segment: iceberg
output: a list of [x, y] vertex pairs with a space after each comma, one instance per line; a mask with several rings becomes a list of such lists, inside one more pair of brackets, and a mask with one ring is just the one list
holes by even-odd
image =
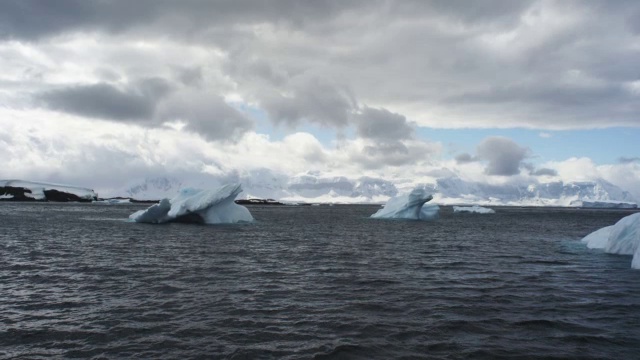
[[214, 190], [182, 189], [177, 196], [171, 199], [166, 198], [144, 210], [137, 211], [129, 216], [131, 221], [143, 223], [192, 222], [198, 223], [213, 224], [245, 222], [250, 222], [254, 220], [247, 207], [235, 204], [234, 200], [242, 191], [241, 184], [230, 184]]
[[640, 269], [640, 213], [636, 213], [625, 217], [620, 220], [614, 225], [602, 228], [584, 237], [581, 241], [586, 244], [588, 248], [597, 249], [602, 249], [606, 252], [611, 254], [628, 255], [633, 255], [631, 268], [636, 269]]
[[111, 198], [107, 199], [103, 199], [92, 201], [92, 203], [97, 204], [119, 205], [122, 204], [131, 204], [131, 199], [127, 198]]
[[435, 204], [424, 205], [434, 198], [424, 188], [416, 188], [407, 194], [394, 197], [388, 200], [384, 207], [371, 216], [372, 218], [391, 219], [402, 219], [425, 220], [435, 219], [439, 211], [439, 206]]
[[492, 209], [483, 207], [476, 205], [472, 205], [474, 206], [453, 206], [453, 209], [454, 213], [463, 213], [465, 212], [469, 213], [488, 214], [492, 214], [496, 212]]

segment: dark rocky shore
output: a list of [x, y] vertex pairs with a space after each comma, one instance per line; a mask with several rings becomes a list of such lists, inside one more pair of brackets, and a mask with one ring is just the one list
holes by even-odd
[[[5, 187], [0, 187], [0, 201], [29, 201], [27, 202], [36, 201], [69, 202], [91, 202], [98, 199], [96, 198], [89, 199], [80, 197], [74, 194], [53, 189], [43, 190], [44, 198], [40, 199], [33, 197], [31, 190], [23, 187], [3, 186]], [[5, 198], [1, 196], [5, 194]]]

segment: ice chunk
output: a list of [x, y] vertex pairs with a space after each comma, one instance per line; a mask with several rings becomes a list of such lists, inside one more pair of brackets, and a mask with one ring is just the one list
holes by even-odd
[[180, 222], [195, 222], [211, 224], [246, 222], [254, 221], [247, 207], [235, 204], [234, 200], [242, 191], [241, 184], [229, 184], [215, 190], [182, 189], [176, 197], [169, 199], [165, 199], [145, 210], [141, 210], [128, 217], [135, 222], [154, 223], [162, 223], [175, 221]]
[[466, 212], [471, 213], [488, 214], [492, 214], [496, 212], [492, 209], [483, 207], [475, 205], [471, 206], [454, 206], [453, 209], [454, 213], [459, 213]]
[[111, 198], [107, 199], [104, 199], [92, 201], [92, 203], [97, 204], [117, 205], [126, 204], [131, 204], [131, 199], [127, 198]]
[[606, 248], [609, 236], [614, 226], [612, 225], [610, 226], [604, 227], [600, 229], [593, 232], [582, 239], [581, 242], [585, 243], [589, 249], [604, 249]]
[[417, 188], [407, 194], [394, 197], [388, 200], [384, 207], [371, 216], [373, 218], [400, 219], [429, 220], [437, 217], [439, 209], [438, 205], [432, 204], [424, 205], [433, 198], [425, 189]]
[[620, 220], [614, 225], [602, 228], [588, 235], [581, 242], [586, 243], [589, 248], [597, 248], [604, 249], [606, 253], [625, 255], [633, 255], [632, 268], [636, 269], [640, 269], [640, 213], [636, 213], [625, 217]]

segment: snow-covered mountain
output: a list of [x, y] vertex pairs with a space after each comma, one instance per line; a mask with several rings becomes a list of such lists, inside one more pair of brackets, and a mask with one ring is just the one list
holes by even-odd
[[0, 200], [15, 201], [57, 201], [64, 202], [68, 201], [81, 202], [89, 202], [97, 199], [97, 195], [92, 189], [68, 185], [19, 180], [0, 180]]
[[224, 179], [212, 178], [210, 182], [183, 180], [161, 177], [145, 179], [121, 191], [124, 196], [140, 200], [170, 198], [176, 195], [181, 187], [205, 188], [218, 186], [226, 181], [238, 182], [242, 184], [244, 191], [238, 198], [253, 198], [274, 199], [292, 202], [324, 202], [357, 203], [384, 202], [390, 197], [397, 195], [398, 191], [392, 182], [383, 179], [368, 177], [363, 177], [352, 179], [342, 176], [325, 176], [317, 172], [309, 172], [290, 177], [264, 170], [241, 174], [236, 174]]
[[[154, 178], [146, 179], [122, 192], [124, 196], [128, 196], [137, 199], [158, 199], [174, 196], [181, 187], [205, 188], [218, 186], [229, 181], [242, 183], [244, 191], [238, 198], [269, 198], [287, 202], [362, 203], [383, 203], [391, 197], [398, 195], [400, 185], [388, 180], [366, 176], [354, 178], [343, 176], [328, 175], [315, 171], [288, 176], [265, 169], [261, 169], [241, 174], [233, 174], [224, 178], [213, 178], [209, 181], [167, 178]], [[440, 204], [516, 205], [545, 206], [575, 206], [580, 203], [601, 202], [632, 204], [637, 202], [630, 193], [602, 179], [589, 182], [553, 182], [543, 183], [535, 182], [519, 184], [490, 184], [463, 180], [455, 176], [448, 176], [425, 182], [422, 187], [434, 194], [434, 201]], [[403, 183], [402, 189], [407, 188], [407, 184]]]
[[449, 177], [436, 180], [435, 184], [426, 186], [435, 193], [437, 201], [448, 204], [459, 203], [507, 205], [556, 206], [570, 206], [575, 201], [637, 203], [630, 193], [602, 179], [586, 182], [558, 182], [522, 184], [506, 184], [496, 185], [465, 181], [457, 177]]

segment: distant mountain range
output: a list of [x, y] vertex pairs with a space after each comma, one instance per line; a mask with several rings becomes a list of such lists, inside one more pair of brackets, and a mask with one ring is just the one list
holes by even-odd
[[[328, 176], [318, 172], [309, 172], [290, 177], [263, 169], [241, 175], [234, 175], [223, 178], [180, 179], [165, 177], [148, 178], [117, 192], [119, 202], [127, 199], [142, 200], [156, 200], [175, 197], [181, 188], [190, 187], [202, 189], [211, 189], [227, 183], [241, 183], [244, 190], [238, 199], [273, 199], [287, 203], [384, 203], [391, 197], [404, 193], [415, 187], [421, 187], [433, 195], [433, 202], [444, 205], [464, 204], [530, 206], [555, 206], [637, 208], [637, 200], [628, 192], [602, 179], [585, 182], [559, 182], [499, 185], [468, 181], [455, 176], [442, 177], [423, 184], [409, 183], [395, 184], [388, 180], [364, 176], [355, 178], [340, 176]], [[98, 195], [92, 189], [56, 184], [16, 180], [0, 180], [0, 200], [11, 201], [98, 201]]]
[[628, 203], [635, 204], [636, 200], [630, 193], [602, 179], [585, 182], [563, 182], [535, 183], [523, 185], [494, 185], [475, 182], [468, 182], [456, 177], [437, 179], [435, 184], [428, 186], [435, 195], [436, 200], [442, 203], [463, 203], [478, 204], [546, 206], [570, 206], [574, 201], [609, 203]]
[[[602, 179], [586, 182], [560, 182], [496, 185], [466, 181], [454, 175], [437, 179], [433, 182], [418, 185], [434, 194], [434, 202], [445, 204], [511, 205], [520, 206], [585, 206], [596, 202], [602, 207], [628, 207], [638, 202], [630, 193]], [[260, 171], [226, 180], [242, 183], [244, 191], [239, 198], [275, 199], [286, 202], [331, 203], [383, 203], [389, 198], [408, 190], [404, 184], [400, 191], [393, 182], [379, 178], [368, 177], [350, 178], [342, 176], [327, 176], [317, 172], [308, 172], [291, 177], [275, 174], [268, 171]], [[147, 179], [122, 191], [123, 195], [138, 199], [156, 199], [173, 196], [183, 186], [201, 187], [221, 185], [216, 183], [204, 184], [191, 184], [186, 180], [160, 177]]]

